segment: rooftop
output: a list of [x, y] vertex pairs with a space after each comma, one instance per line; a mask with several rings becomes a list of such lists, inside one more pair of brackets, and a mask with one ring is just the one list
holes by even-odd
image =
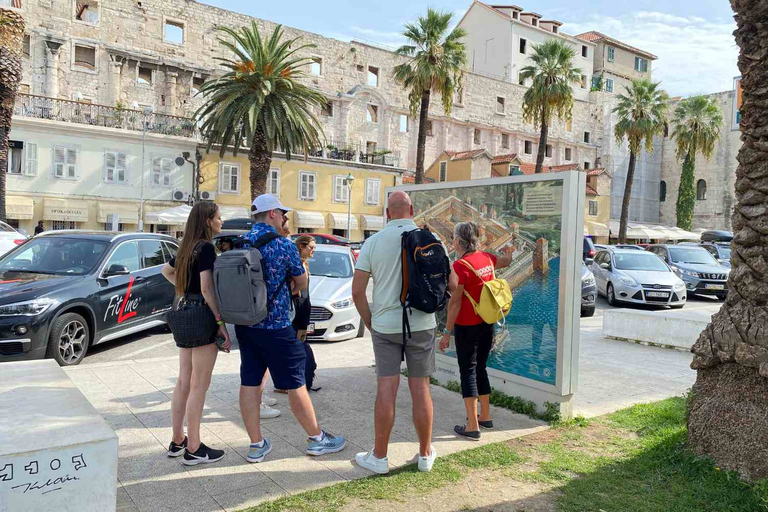
[[647, 57], [652, 60], [656, 60], [658, 57], [650, 53], [620, 41], [597, 31], [590, 31], [575, 36], [576, 38], [595, 43], [601, 41], [605, 41], [619, 47], [621, 47], [627, 50], [641, 55]]
[[459, 152], [446, 150], [445, 154], [451, 157], [451, 161], [456, 161], [474, 158], [483, 154], [487, 152], [485, 148]]

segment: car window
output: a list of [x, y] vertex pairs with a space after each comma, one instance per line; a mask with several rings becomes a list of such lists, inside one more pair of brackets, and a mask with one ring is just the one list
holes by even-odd
[[108, 243], [104, 241], [58, 237], [40, 237], [27, 241], [20, 250], [5, 255], [0, 261], [0, 271], [21, 271], [33, 273], [82, 275], [91, 271], [99, 261], [107, 247]]
[[731, 255], [731, 251], [730, 247], [726, 247], [720, 246], [719, 248], [720, 254], [721, 259], [730, 259]]
[[316, 244], [327, 244], [328, 242], [326, 238], [325, 237], [313, 236], [313, 237], [315, 240]]
[[647, 254], [639, 251], [635, 253], [618, 253], [614, 255], [615, 269], [622, 270], [655, 271], [668, 272], [669, 270], [665, 264], [656, 256], [652, 254]]
[[108, 260], [105, 268], [108, 269], [114, 265], [118, 265], [126, 267], [130, 273], [136, 271], [140, 270], [138, 243], [134, 241], [123, 242], [113, 253]]
[[0, 221], [0, 231], [5, 232], [16, 232], [16, 230], [9, 225], [4, 222]]
[[673, 247], [669, 249], [671, 261], [675, 263], [701, 264], [712, 265], [716, 265], [717, 263], [710, 253], [700, 247]]
[[144, 263], [143, 268], [149, 268], [164, 264], [165, 260], [164, 251], [161, 242], [158, 240], [141, 240], [139, 243], [143, 258]]
[[319, 276], [343, 278], [347, 278], [352, 277], [353, 267], [349, 254], [333, 252], [316, 251], [314, 257], [308, 260], [309, 267], [311, 276]]
[[170, 262], [170, 259], [175, 257], [178, 249], [177, 245], [169, 242], [165, 242], [164, 241], [163, 246], [166, 252], [166, 260]]
[[717, 249], [716, 247], [707, 245], [708, 246], [703, 246], [704, 248], [714, 256], [717, 257], [718, 255]]

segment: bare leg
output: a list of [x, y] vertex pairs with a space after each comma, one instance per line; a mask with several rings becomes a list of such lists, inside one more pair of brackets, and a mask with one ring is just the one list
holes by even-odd
[[310, 436], [315, 436], [320, 435], [321, 430], [317, 422], [313, 406], [305, 385], [297, 389], [288, 390], [290, 408], [297, 420], [305, 431]]
[[433, 421], [433, 404], [432, 402], [429, 378], [417, 378], [409, 377], [408, 382], [411, 394], [413, 404], [412, 409], [413, 420], [419, 440], [421, 456], [428, 456], [431, 451], [431, 441]]
[[192, 373], [192, 349], [185, 349], [180, 349], [179, 364], [179, 375], [172, 396], [172, 402], [171, 406], [173, 433], [172, 441], [177, 444], [181, 444], [184, 439], [184, 420], [190, 389], [190, 384]]
[[387, 457], [389, 440], [394, 423], [395, 417], [395, 409], [397, 393], [400, 379], [400, 375], [386, 377], [377, 377], [378, 387], [375, 405], [375, 438], [374, 455], [377, 459]]
[[477, 415], [477, 397], [469, 397], [464, 399], [465, 406], [467, 413], [467, 424], [466, 431], [478, 431], [479, 427]]
[[260, 428], [260, 408], [263, 388], [266, 381], [266, 374], [260, 386], [240, 386], [239, 402], [242, 416], [248, 434], [252, 443], [259, 443], [263, 440]]
[[490, 395], [479, 395], [480, 407], [481, 410], [480, 415], [480, 420], [485, 421], [490, 421], [491, 419], [489, 397], [490, 399]]
[[199, 449], [200, 441], [200, 425], [207, 391], [210, 384], [212, 372], [218, 353], [217, 344], [210, 344], [205, 346], [191, 349], [192, 355], [192, 373], [189, 398], [187, 403], [186, 415], [188, 428], [188, 448], [189, 452], [195, 452]]

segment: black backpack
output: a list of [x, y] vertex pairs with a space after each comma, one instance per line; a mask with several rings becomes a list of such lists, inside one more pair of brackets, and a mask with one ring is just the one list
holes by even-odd
[[450, 262], [443, 245], [426, 226], [422, 229], [418, 229], [402, 233], [401, 241], [402, 255], [402, 287], [400, 299], [403, 310], [403, 340], [407, 334], [411, 337], [411, 332], [408, 317], [408, 309], [415, 309], [427, 313], [434, 313], [444, 308], [449, 298], [447, 290], [450, 273]]

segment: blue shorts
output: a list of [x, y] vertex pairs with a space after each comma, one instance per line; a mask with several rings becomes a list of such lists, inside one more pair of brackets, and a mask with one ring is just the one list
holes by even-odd
[[291, 326], [281, 329], [261, 329], [244, 326], [234, 326], [239, 346], [241, 361], [240, 373], [242, 386], [257, 387], [262, 383], [265, 373], [269, 369], [275, 388], [286, 390], [298, 389], [305, 385], [305, 374], [306, 352], [302, 342], [297, 338], [295, 330]]

